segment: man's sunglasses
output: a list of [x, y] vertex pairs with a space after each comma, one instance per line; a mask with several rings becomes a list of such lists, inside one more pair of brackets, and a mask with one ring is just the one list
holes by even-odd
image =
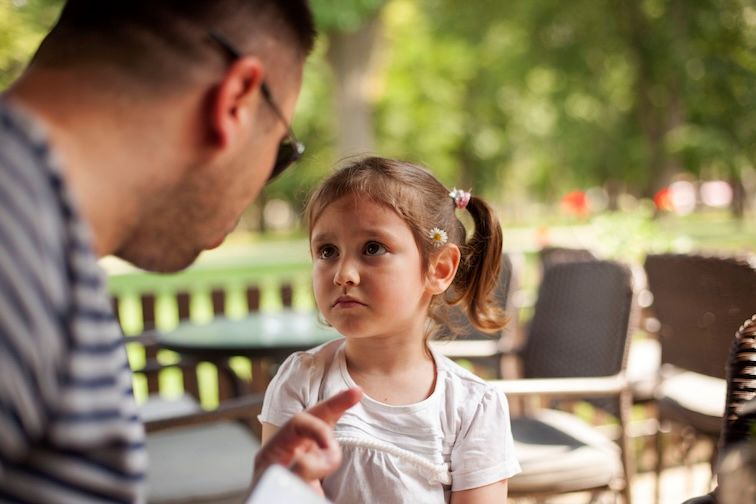
[[[287, 133], [285, 138], [281, 140], [278, 148], [277, 155], [273, 169], [268, 179], [268, 183], [280, 174], [303, 155], [305, 149], [304, 144], [298, 141], [290, 125], [281, 110], [276, 103], [266, 82], [263, 81], [260, 88], [264, 99], [269, 105], [281, 122], [285, 125]], [[221, 35], [213, 30], [209, 31], [209, 37], [221, 47], [234, 60], [238, 59], [242, 57], [242, 53], [238, 50]]]

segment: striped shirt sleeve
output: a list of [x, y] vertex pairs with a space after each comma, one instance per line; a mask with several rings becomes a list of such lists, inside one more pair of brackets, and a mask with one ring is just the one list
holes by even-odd
[[0, 99], [0, 502], [69, 502], [78, 504], [110, 502], [143, 502], [146, 461], [144, 432], [134, 399], [122, 333], [112, 313], [103, 275], [92, 248], [90, 228], [79, 216], [56, 159], [32, 117], [7, 109]]
[[44, 434], [49, 416], [49, 399], [57, 396], [60, 359], [64, 340], [63, 315], [64, 281], [60, 268], [61, 250], [55, 244], [55, 212], [51, 211], [50, 199], [41, 192], [37, 173], [19, 168], [30, 164], [29, 153], [9, 145], [7, 138], [1, 138], [0, 144], [0, 466], [4, 460], [18, 460], [24, 456], [30, 442], [38, 441]]

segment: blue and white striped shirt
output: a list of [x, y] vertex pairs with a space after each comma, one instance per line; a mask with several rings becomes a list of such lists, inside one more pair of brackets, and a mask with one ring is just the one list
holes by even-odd
[[120, 328], [113, 317], [103, 275], [92, 249], [90, 230], [79, 215], [42, 130], [27, 114], [0, 100], [0, 502], [90, 503], [99, 502], [142, 502], [146, 465], [144, 433], [132, 392], [131, 377]]

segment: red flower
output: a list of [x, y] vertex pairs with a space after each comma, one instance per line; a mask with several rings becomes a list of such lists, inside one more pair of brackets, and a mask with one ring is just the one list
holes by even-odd
[[584, 191], [572, 191], [563, 196], [561, 204], [565, 211], [578, 216], [586, 216], [589, 212], [589, 201]]
[[658, 210], [665, 211], [670, 211], [674, 209], [671, 190], [667, 187], [666, 187], [659, 190], [654, 196], [653, 200], [655, 205]]

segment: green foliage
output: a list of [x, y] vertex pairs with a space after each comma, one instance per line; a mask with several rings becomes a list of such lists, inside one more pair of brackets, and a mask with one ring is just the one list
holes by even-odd
[[654, 217], [654, 208], [643, 207], [633, 212], [618, 212], [599, 215], [592, 219], [591, 225], [595, 238], [595, 249], [600, 256], [637, 264], [642, 263], [643, 259], [648, 252], [666, 252], [680, 246], [679, 239], [676, 244], [673, 237], [660, 231], [659, 223]]
[[679, 169], [719, 178], [756, 164], [756, 36], [756, 10], [745, 0], [645, 0], [540, 0], [536, 2], [499, 2], [492, 0], [475, 0], [462, 4], [453, 0], [394, 0], [386, 6], [384, 19], [391, 41], [378, 109], [378, 130], [383, 152], [425, 161], [451, 180], [476, 186], [503, 200], [524, 189], [549, 200], [572, 189], [615, 181], [634, 193], [649, 194]]
[[[468, 187], [504, 205], [534, 196], [549, 202], [574, 189], [611, 183], [633, 193], [649, 195], [680, 170], [704, 177], [738, 177], [756, 167], [756, 7], [751, 0], [548, 0], [513, 2], [492, 0], [312, 0], [323, 36], [308, 63], [294, 127], [308, 148], [300, 165], [267, 188], [265, 198], [285, 198], [301, 209], [308, 190], [336, 163], [336, 128], [331, 91], [335, 84], [326, 60], [330, 33], [358, 30], [366, 20], [380, 14], [382, 25], [377, 71], [369, 85], [374, 106], [377, 153], [427, 164], [449, 185]], [[0, 86], [5, 87], [18, 75], [63, 3], [59, 0], [0, 0]]]
[[321, 29], [327, 32], [332, 31], [351, 31], [359, 28], [364, 20], [375, 13], [385, 2], [385, 0], [313, 0], [310, 2], [315, 13], [316, 22]]
[[290, 201], [298, 212], [302, 210], [309, 192], [326, 173], [330, 170], [336, 156], [335, 149], [335, 133], [334, 115], [328, 112], [332, 107], [330, 90], [332, 85], [332, 79], [324, 59], [325, 42], [320, 39], [314, 52], [307, 63], [293, 127], [295, 132], [305, 145], [305, 154], [301, 160], [265, 189], [264, 198], [281, 198]]
[[63, 3], [61, 0], [0, 0], [0, 89], [6, 88], [21, 72], [26, 65], [29, 58], [56, 17]]

